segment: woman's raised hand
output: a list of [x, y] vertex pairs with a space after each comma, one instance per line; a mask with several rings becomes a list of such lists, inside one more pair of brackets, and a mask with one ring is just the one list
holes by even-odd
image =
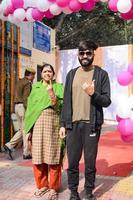
[[50, 80], [48, 85], [47, 88], [48, 93], [51, 99], [52, 105], [53, 106], [55, 106], [57, 102], [57, 97], [55, 95], [52, 85], [52, 80]]
[[52, 88], [52, 80], [50, 80], [47, 86], [47, 90], [53, 89]]

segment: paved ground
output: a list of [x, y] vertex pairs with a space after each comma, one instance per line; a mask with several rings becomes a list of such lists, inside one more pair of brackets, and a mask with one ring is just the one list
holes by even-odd
[[[44, 197], [35, 199], [33, 195], [35, 189], [35, 185], [31, 166], [28, 166], [24, 164], [27, 162], [22, 159], [22, 152], [21, 150], [17, 150], [14, 154], [15, 160], [13, 161], [8, 160], [7, 156], [3, 153], [0, 153], [0, 200], [47, 200]], [[94, 193], [97, 198], [97, 200], [133, 200], [133, 176], [131, 173], [130, 175], [124, 178], [123, 177], [103, 176], [97, 176], [96, 179], [96, 187], [94, 191]], [[59, 194], [59, 200], [68, 200], [69, 198], [69, 192], [67, 188], [67, 180], [66, 171], [63, 171], [62, 182], [62, 186], [61, 190]], [[80, 177], [79, 191], [81, 199], [85, 199], [84, 187], [84, 177], [82, 173], [81, 172]], [[18, 164], [23, 163], [24, 165], [22, 165], [24, 166]]]
[[[35, 185], [31, 167], [27, 166], [20, 166], [19, 163], [24, 163], [27, 161], [22, 160], [22, 154], [21, 150], [16, 151], [18, 152], [14, 152], [15, 160], [13, 161], [8, 160], [4, 153], [0, 153], [0, 200], [35, 200], [33, 193], [35, 189]], [[97, 176], [96, 181], [96, 188], [94, 191], [94, 193], [98, 200], [133, 200], [133, 175], [131, 175], [125, 178], [121, 177]], [[67, 188], [67, 180], [66, 171], [63, 171], [62, 183], [62, 187], [59, 195], [59, 199], [62, 200], [68, 200], [69, 198], [69, 192]], [[85, 194], [83, 190], [84, 181], [84, 177], [83, 174], [80, 174], [80, 183], [79, 190], [81, 199], [85, 199]], [[38, 198], [41, 200], [45, 200], [47, 198]]]

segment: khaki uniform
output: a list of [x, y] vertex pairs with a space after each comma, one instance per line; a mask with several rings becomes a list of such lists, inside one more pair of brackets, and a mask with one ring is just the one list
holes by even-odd
[[18, 144], [19, 143], [23, 141], [23, 155], [27, 155], [31, 154], [28, 147], [28, 138], [27, 140], [28, 135], [25, 135], [24, 131], [23, 130], [23, 125], [24, 115], [27, 104], [27, 99], [30, 93], [31, 89], [31, 82], [25, 77], [21, 79], [20, 79], [17, 84], [15, 96], [14, 100], [15, 106], [15, 113], [17, 117], [18, 125], [18, 130], [12, 138], [6, 145], [9, 149], [11, 149], [15, 148]]
[[18, 81], [15, 95], [14, 101], [16, 104], [21, 103], [23, 104], [26, 109], [27, 103], [27, 99], [30, 93], [31, 89], [31, 82], [25, 77], [23, 78]]

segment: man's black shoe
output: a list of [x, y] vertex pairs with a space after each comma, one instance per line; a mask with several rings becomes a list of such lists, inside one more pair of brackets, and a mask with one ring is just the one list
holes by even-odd
[[75, 192], [71, 192], [70, 199], [68, 200], [80, 200], [80, 198], [78, 192], [74, 191]]
[[86, 200], [96, 200], [96, 199], [92, 193], [88, 193], [87, 195], [86, 193]]
[[32, 159], [32, 156], [30, 155], [23, 155], [23, 159], [27, 159], [25, 160], [29, 159]]
[[4, 147], [3, 147], [5, 151], [5, 153], [7, 153], [10, 159], [13, 160], [12, 154], [12, 150], [10, 149], [9, 149], [5, 144]]

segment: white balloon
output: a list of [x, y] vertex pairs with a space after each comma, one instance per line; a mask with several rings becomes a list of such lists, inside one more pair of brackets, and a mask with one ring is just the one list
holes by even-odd
[[20, 23], [21, 22], [12, 15], [10, 13], [8, 16], [8, 21], [9, 21], [14, 24], [18, 26], [19, 26]]
[[37, 6], [37, 0], [24, 0], [24, 8], [30, 8], [31, 7], [36, 8]]
[[28, 1], [26, 0], [24, 0], [24, 7], [23, 5], [24, 9], [28, 8]]
[[117, 4], [117, 8], [119, 12], [124, 13], [126, 13], [131, 10], [132, 6], [132, 4], [130, 0], [118, 0]]
[[72, 9], [71, 11], [69, 7], [65, 7], [64, 9], [63, 7], [63, 13], [67, 14], [71, 14], [73, 12]]
[[37, 5], [38, 10], [43, 11], [47, 11], [49, 8], [51, 4], [48, 0], [38, 0]]
[[130, 107], [125, 105], [126, 106], [119, 105], [116, 110], [117, 110], [117, 113], [119, 117], [124, 118], [130, 118], [132, 113], [131, 108]]
[[129, 102], [129, 97], [128, 96], [120, 95], [119, 96], [117, 101], [117, 105], [118, 105], [116, 109], [116, 113], [117, 113], [119, 117], [124, 118], [130, 118], [132, 111], [131, 112], [131, 107], [128, 102]]
[[1, 6], [2, 10], [5, 10], [6, 6], [7, 8], [7, 4], [6, 0], [4, 0], [1, 2]]
[[85, 3], [89, 1], [88, 0], [77, 0], [81, 3]]
[[0, 3], [0, 15], [3, 11], [3, 9]]
[[131, 113], [130, 119], [133, 120], [133, 110]]
[[133, 108], [133, 94], [131, 94], [128, 99], [128, 102], [127, 102], [132, 110]]
[[11, 0], [6, 0], [6, 2], [7, 6], [12, 4]]
[[3, 9], [5, 9], [10, 5], [12, 4], [11, 0], [3, 0], [2, 3], [3, 1], [2, 5], [3, 3], [2, 7], [3, 5]]
[[0, 14], [0, 19], [4, 21], [7, 21], [8, 18], [4, 16], [2, 15], [4, 14]]
[[55, 3], [51, 5], [49, 11], [50, 9], [50, 12], [54, 15], [59, 15], [62, 11], [62, 9]]
[[15, 10], [13, 15], [15, 15], [13, 16], [21, 21], [23, 21], [25, 19], [26, 15], [25, 10], [23, 8], [19, 8]]
[[26, 19], [30, 22], [34, 22], [35, 21], [32, 17], [32, 8], [28, 8], [30, 9], [27, 9], [26, 14]]

